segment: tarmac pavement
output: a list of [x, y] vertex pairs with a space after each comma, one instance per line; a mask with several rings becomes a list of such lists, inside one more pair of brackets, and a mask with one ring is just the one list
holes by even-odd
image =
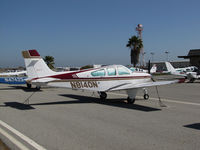
[[[200, 82], [195, 83], [188, 83], [167, 85], [158, 87], [159, 94], [164, 104], [168, 107], [160, 107], [157, 97], [155, 87], [148, 88], [150, 100], [143, 100], [141, 91], [138, 92], [137, 100], [134, 105], [127, 104], [126, 100], [127, 96], [124, 92], [109, 93], [106, 101], [100, 101], [96, 93], [88, 92], [76, 91], [68, 89], [54, 88], [43, 88], [38, 93], [33, 90], [27, 90], [24, 86], [0, 85], [0, 121], [0, 138], [6, 145], [12, 149], [21, 149], [20, 146], [30, 149], [67, 150], [81, 150], [85, 149], [92, 150], [119, 150], [123, 149], [130, 150], [147, 150], [158, 149], [189, 150], [187, 149], [199, 150], [200, 144]], [[1, 132], [3, 130], [15, 140], [11, 140]], [[24, 105], [23, 102], [29, 97], [29, 101], [30, 105]], [[16, 145], [16, 140], [22, 145]]]

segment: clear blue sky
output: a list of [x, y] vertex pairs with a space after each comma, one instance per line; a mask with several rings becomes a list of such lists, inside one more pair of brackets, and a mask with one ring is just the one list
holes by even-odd
[[146, 59], [151, 58], [150, 53], [154, 51], [154, 60], [159, 61], [166, 60], [165, 50], [170, 52], [169, 56], [170, 60], [181, 60], [176, 57], [179, 55], [186, 55], [189, 49], [193, 49], [200, 48], [200, 13], [199, 8], [200, 4], [200, 0], [0, 0], [0, 67], [10, 67], [25, 66], [21, 54], [21, 50], [37, 49], [42, 56], [50, 55], [55, 57], [56, 66], [80, 66], [88, 64], [123, 64], [125, 65], [130, 63], [130, 51], [126, 46], [128, 40], [132, 35], [136, 35], [135, 27], [140, 23], [144, 26], [143, 38], [144, 46], [144, 50], [147, 52]]

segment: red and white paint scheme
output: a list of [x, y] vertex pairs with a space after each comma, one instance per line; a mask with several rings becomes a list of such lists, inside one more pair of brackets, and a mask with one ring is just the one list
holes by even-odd
[[[22, 54], [24, 58], [28, 77], [27, 82], [28, 84], [32, 84], [38, 86], [36, 87], [45, 86], [60, 87], [67, 88], [85, 90], [95, 91], [99, 93], [101, 99], [106, 99], [107, 96], [106, 92], [124, 90], [127, 92], [128, 97], [127, 99], [129, 103], [134, 103], [136, 95], [138, 89], [141, 89], [145, 87], [161, 85], [170, 84], [178, 81], [171, 81], [153, 82], [151, 79], [151, 75], [147, 73], [141, 72], [133, 72], [125, 66], [119, 65], [111, 65], [98, 68], [83, 70], [77, 71], [59, 72], [55, 72], [50, 69], [49, 68], [36, 50], [29, 50], [27, 51], [23, 51]], [[147, 99], [149, 98], [149, 95], [145, 92], [144, 98]]]

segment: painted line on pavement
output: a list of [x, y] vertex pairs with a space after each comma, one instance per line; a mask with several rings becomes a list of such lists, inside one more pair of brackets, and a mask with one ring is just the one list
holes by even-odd
[[[162, 97], [161, 100], [162, 101], [174, 103], [184, 104], [189, 105], [200, 106], [200, 103], [184, 102], [175, 100], [164, 99]], [[114, 93], [109, 93], [109, 94], [123, 96], [128, 96], [126, 94]], [[157, 98], [148, 98], [151, 100], [160, 100]], [[138, 98], [144, 98], [141, 96], [135, 96]]]
[[12, 136], [2, 129], [0, 127], [0, 133], [6, 137], [8, 138], [6, 139], [8, 139], [18, 147], [19, 149], [24, 150], [31, 150], [25, 146]]
[[[32, 146], [36, 149], [39, 150], [47, 150], [45, 148], [38, 144], [34, 141], [32, 140], [28, 137], [24, 135], [15, 129], [10, 126], [6, 123], [0, 120], [0, 125], [6, 128], [19, 137]], [[14, 144], [16, 144], [16, 140], [13, 141], [11, 140]], [[1, 134], [2, 132], [2, 130], [0, 130]], [[7, 134], [6, 133], [7, 136], [6, 137], [9, 135]], [[4, 133], [5, 135], [5, 132]]]

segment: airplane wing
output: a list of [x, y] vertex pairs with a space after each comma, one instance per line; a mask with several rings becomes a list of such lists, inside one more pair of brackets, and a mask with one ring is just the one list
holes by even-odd
[[111, 88], [107, 90], [106, 91], [106, 92], [111, 91], [123, 90], [134, 89], [147, 87], [154, 86], [163, 85], [176, 83], [180, 82], [179, 80], [176, 80], [172, 81], [164, 81], [152, 82], [142, 83], [136, 84], [128, 83], [116, 86]]
[[28, 72], [26, 71], [22, 71], [18, 72], [10, 72], [6, 73], [8, 72], [4, 73], [0, 73], [1, 76], [12, 76], [16, 75], [17, 77], [17, 75], [26, 74]]

